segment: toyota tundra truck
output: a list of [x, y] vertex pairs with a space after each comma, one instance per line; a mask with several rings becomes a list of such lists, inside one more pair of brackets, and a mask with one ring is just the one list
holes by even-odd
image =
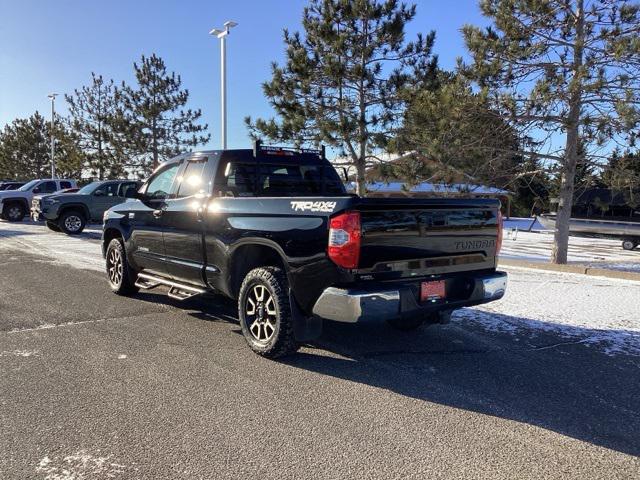
[[324, 151], [263, 146], [257, 141], [253, 149], [225, 150], [183, 154], [162, 164], [141, 187], [134, 200], [113, 207], [104, 214], [102, 246], [110, 288], [117, 294], [128, 295], [162, 286], [173, 299], [182, 300], [208, 292], [221, 294], [237, 301], [240, 326], [250, 349], [263, 356], [273, 358], [295, 352], [301, 343], [319, 337], [324, 321], [356, 323], [384, 321], [398, 330], [413, 330], [424, 324], [447, 323], [453, 310], [501, 299], [506, 290], [507, 274], [496, 270], [496, 260], [502, 237], [500, 202], [496, 199], [442, 198], [363, 198], [347, 193], [337, 172], [325, 158]]

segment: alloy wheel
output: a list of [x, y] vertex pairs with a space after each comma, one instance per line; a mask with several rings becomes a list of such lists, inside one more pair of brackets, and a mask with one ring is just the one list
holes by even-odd
[[259, 284], [252, 287], [245, 302], [245, 321], [249, 331], [257, 342], [265, 343], [269, 341], [276, 331], [277, 313], [275, 301], [268, 289], [263, 285]]
[[7, 215], [10, 220], [14, 220], [18, 219], [22, 215], [22, 211], [20, 207], [16, 206], [13, 206], [8, 209]]
[[117, 249], [110, 249], [107, 259], [107, 269], [110, 282], [115, 286], [120, 285], [123, 277], [123, 261], [121, 252]]
[[75, 232], [79, 230], [81, 228], [82, 224], [82, 220], [76, 215], [71, 215], [67, 217], [66, 217], [64, 221], [65, 228], [69, 231], [71, 232]]

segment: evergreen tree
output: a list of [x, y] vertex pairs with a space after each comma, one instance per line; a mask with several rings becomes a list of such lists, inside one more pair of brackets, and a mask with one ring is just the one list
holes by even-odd
[[[544, 153], [527, 151], [559, 165], [560, 175], [559, 203], [552, 259], [553, 263], [566, 263], [570, 215], [573, 201], [575, 176], [578, 163], [578, 142], [580, 138], [586, 145], [603, 145], [610, 141], [635, 142], [635, 129], [639, 126], [640, 83], [640, 21], [639, 6], [627, 0], [480, 0], [481, 10], [494, 24], [485, 30], [467, 25], [463, 30], [466, 44], [473, 58], [472, 64], [462, 66], [466, 74], [477, 81], [479, 86], [486, 90], [495, 109], [522, 132], [535, 132], [538, 138], [547, 138]], [[558, 136], [564, 139], [563, 146], [553, 151]]]
[[405, 42], [405, 25], [415, 17], [415, 6], [407, 6], [395, 0], [311, 0], [303, 14], [304, 36], [297, 32], [292, 34], [285, 30], [286, 61], [284, 65], [272, 64], [272, 80], [263, 84], [264, 93], [277, 114], [278, 119], [252, 121], [249, 116], [245, 120], [253, 138], [262, 136], [278, 141], [290, 141], [299, 145], [324, 143], [337, 148], [344, 152], [356, 171], [357, 194], [365, 195], [365, 169], [374, 161], [377, 149], [385, 147], [398, 125], [404, 103], [401, 93], [410, 84], [433, 81], [436, 73], [437, 58], [431, 55], [435, 34], [419, 35], [414, 42]]
[[133, 87], [123, 83], [116, 91], [115, 99], [119, 102], [114, 121], [114, 134], [111, 139], [119, 155], [126, 155], [130, 158], [128, 167], [135, 169], [142, 175], [147, 175], [158, 166], [160, 162], [198, 145], [206, 143], [210, 138], [209, 134], [204, 133], [209, 126], [196, 123], [201, 117], [201, 110], [185, 109], [189, 96], [188, 90], [182, 88], [182, 78], [173, 72], [169, 73], [162, 59], [154, 54], [150, 57], [142, 56], [140, 63], [133, 63], [137, 85]]
[[[469, 82], [460, 76], [443, 73], [439, 75], [441, 79], [437, 88], [411, 89], [407, 91], [408, 107], [404, 115], [404, 123], [391, 147], [397, 150], [413, 153], [411, 162], [394, 162], [395, 178], [406, 179], [410, 184], [425, 181], [435, 181], [449, 183], [467, 183], [486, 184], [510, 189], [516, 179], [524, 175], [522, 156], [513, 153], [519, 149], [520, 141], [514, 128], [496, 112], [491, 109], [484, 92], [474, 93]], [[423, 172], [415, 168], [416, 164], [425, 166]], [[401, 171], [407, 166], [411, 168], [406, 172]]]
[[64, 95], [68, 105], [69, 113], [68, 126], [78, 137], [79, 144], [87, 159], [87, 167], [93, 176], [102, 180], [106, 178], [115, 178], [126, 176], [125, 167], [123, 158], [112, 144], [114, 118], [117, 108], [115, 96], [115, 88], [113, 80], [105, 81], [102, 76], [92, 73], [91, 84], [75, 90], [72, 95]]
[[640, 205], [640, 154], [627, 150], [621, 153], [618, 149], [612, 153], [607, 166], [603, 169], [601, 177], [603, 184], [612, 191], [612, 195], [621, 193], [629, 207], [631, 207], [631, 215]]
[[48, 176], [46, 171], [50, 171], [50, 152], [49, 127], [43, 116], [36, 111], [31, 117], [24, 119], [17, 119], [5, 126], [0, 136], [0, 178], [27, 179]]
[[[0, 178], [24, 179], [39, 178], [49, 178], [51, 169], [50, 140], [50, 123], [37, 111], [31, 117], [24, 119], [17, 119], [6, 125], [4, 129], [0, 134]], [[55, 131], [55, 150], [56, 172], [58, 176], [69, 176], [78, 178], [81, 173], [84, 157], [78, 146], [77, 139], [57, 121]]]

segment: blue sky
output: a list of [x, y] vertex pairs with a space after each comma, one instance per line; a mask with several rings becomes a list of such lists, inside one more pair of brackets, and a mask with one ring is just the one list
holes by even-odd
[[[168, 68], [182, 75], [183, 85], [190, 90], [190, 106], [200, 108], [212, 134], [211, 147], [219, 147], [219, 41], [208, 35], [208, 31], [230, 19], [238, 22], [228, 41], [229, 148], [247, 147], [249, 140], [242, 120], [246, 115], [268, 117], [272, 111], [262, 93], [261, 83], [270, 77], [270, 63], [283, 57], [282, 29], [299, 30], [304, 0], [189, 0], [179, 1], [157, 0], [112, 0], [100, 2], [85, 0], [0, 0], [0, 127], [16, 118], [28, 116], [37, 110], [48, 114], [50, 107], [47, 95], [50, 91], [67, 93], [88, 82], [92, 71], [114, 80], [133, 82], [132, 63], [143, 55], [155, 53], [164, 58]], [[409, 38], [420, 32], [436, 31], [435, 51], [443, 67], [453, 67], [456, 57], [465, 55], [460, 29], [465, 23], [486, 24], [479, 11], [477, 0], [417, 0], [417, 17], [408, 27]], [[57, 101], [57, 108], [64, 114], [64, 101]]]

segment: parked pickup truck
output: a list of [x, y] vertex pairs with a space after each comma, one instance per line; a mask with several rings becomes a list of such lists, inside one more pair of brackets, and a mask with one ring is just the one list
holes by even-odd
[[180, 155], [160, 166], [138, 192], [138, 200], [117, 205], [105, 213], [102, 245], [111, 290], [123, 295], [166, 285], [170, 297], [182, 299], [207, 292], [217, 292], [237, 300], [241, 329], [252, 351], [271, 358], [294, 352], [302, 342], [318, 337], [324, 320], [352, 323], [386, 320], [391, 326], [404, 330], [414, 329], [425, 323], [447, 323], [453, 309], [495, 301], [504, 295], [507, 283], [506, 273], [496, 271], [496, 256], [501, 244], [501, 219], [498, 199], [393, 199], [361, 198], [346, 193], [338, 174], [320, 151], [264, 147], [257, 143], [253, 149], [213, 151]]
[[76, 181], [67, 179], [34, 179], [15, 190], [0, 191], [0, 217], [9, 221], [21, 221], [25, 216], [29, 214], [31, 203], [34, 195], [53, 193], [65, 189], [77, 187]]
[[75, 193], [70, 193], [49, 195], [41, 198], [34, 197], [31, 209], [31, 215], [34, 220], [45, 220], [47, 227], [52, 230], [59, 231], [72, 235], [81, 233], [88, 222], [102, 222], [104, 212], [113, 206], [123, 202], [134, 196], [140, 186], [140, 182], [129, 180], [110, 180], [93, 182], [85, 186]]

